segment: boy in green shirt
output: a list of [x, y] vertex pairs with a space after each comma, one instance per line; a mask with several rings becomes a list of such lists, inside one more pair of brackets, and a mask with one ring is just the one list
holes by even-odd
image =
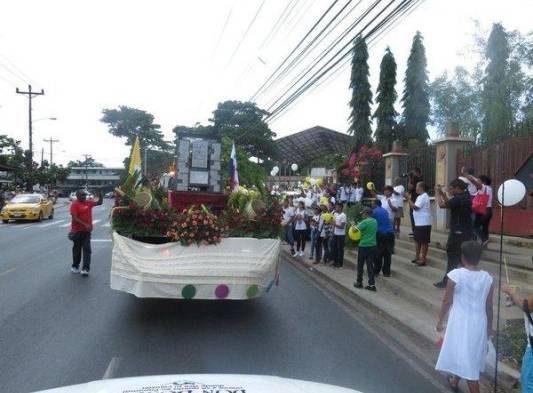
[[359, 288], [363, 288], [363, 273], [365, 262], [367, 267], [368, 283], [365, 289], [376, 292], [374, 276], [374, 261], [376, 250], [376, 238], [378, 223], [372, 216], [372, 209], [366, 206], [361, 213], [363, 220], [357, 224], [357, 228], [361, 233], [361, 237], [358, 248], [357, 273], [357, 279], [353, 286]]

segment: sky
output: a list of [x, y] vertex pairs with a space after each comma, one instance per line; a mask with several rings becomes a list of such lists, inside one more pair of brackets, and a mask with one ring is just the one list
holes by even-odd
[[[249, 100], [331, 4], [331, 0], [102, 0], [81, 1], [60, 0], [19, 0], [3, 2], [0, 14], [0, 132], [21, 141], [24, 147], [28, 147], [28, 99], [15, 93], [15, 87], [25, 90], [30, 82], [34, 90], [44, 89], [45, 95], [34, 99], [34, 160], [39, 161], [44, 147], [44, 158], [49, 159], [49, 144], [42, 139], [60, 139], [54, 146], [54, 162], [64, 164], [71, 160], [82, 160], [85, 153], [107, 166], [120, 166], [129, 152], [122, 139], [110, 135], [105, 124], [100, 122], [102, 109], [125, 105], [145, 110], [153, 114], [168, 140], [172, 138], [172, 128], [177, 125], [206, 124], [219, 101]], [[476, 62], [471, 50], [476, 19], [483, 30], [489, 30], [493, 22], [501, 22], [507, 30], [531, 31], [532, 0], [426, 0], [372, 43], [369, 52], [370, 80], [374, 93], [377, 86], [380, 62], [386, 47], [390, 47], [398, 64], [398, 92], [401, 96], [406, 63], [413, 36], [418, 29], [423, 34], [430, 80], [459, 65], [470, 67]], [[350, 69], [347, 65], [300, 99], [270, 125], [279, 138], [319, 124], [344, 133], [348, 129]], [[266, 109], [278, 98], [292, 79], [302, 70], [374, 1], [368, 0], [339, 0], [319, 26], [349, 2], [343, 14], [348, 16], [291, 70], [285, 79], [257, 97], [258, 106]], [[277, 24], [285, 8], [291, 12]]]

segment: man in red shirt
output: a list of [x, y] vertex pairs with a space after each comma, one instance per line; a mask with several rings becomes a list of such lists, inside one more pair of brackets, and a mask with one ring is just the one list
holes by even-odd
[[73, 242], [73, 262], [71, 267], [71, 271], [74, 275], [80, 273], [80, 264], [83, 250], [83, 263], [81, 275], [88, 276], [90, 268], [91, 256], [91, 232], [93, 228], [92, 217], [92, 210], [94, 206], [98, 206], [103, 204], [103, 198], [101, 192], [98, 195], [98, 201], [87, 200], [87, 192], [84, 190], [79, 190], [76, 194], [77, 199], [71, 204], [70, 211], [72, 217], [71, 230], [71, 238]]

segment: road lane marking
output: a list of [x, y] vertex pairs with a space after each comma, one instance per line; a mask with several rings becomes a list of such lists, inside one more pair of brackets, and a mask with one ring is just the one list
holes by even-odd
[[92, 242], [110, 242], [113, 240], [111, 239], [91, 239]]
[[59, 227], [67, 227], [71, 225], [70, 222], [65, 224], [64, 224]]
[[109, 363], [107, 368], [102, 378], [103, 379], [109, 379], [113, 378], [116, 374], [118, 370], [120, 363], [120, 357], [113, 357]]
[[111, 223], [109, 222], [105, 224], [104, 223], [103, 227], [110, 227], [111, 225]]
[[43, 224], [33, 225], [22, 228], [22, 229], [37, 228], [44, 228], [49, 227], [53, 225], [57, 225], [62, 223], [62, 222], [66, 220], [56, 220], [58, 221], [51, 222], [47, 224]]
[[40, 225], [37, 227], [43, 228], [55, 225], [57, 225], [65, 221], [66, 220], [59, 220], [45, 224]]
[[15, 268], [11, 268], [3, 272], [0, 272], [0, 276], [3, 276], [17, 269]]

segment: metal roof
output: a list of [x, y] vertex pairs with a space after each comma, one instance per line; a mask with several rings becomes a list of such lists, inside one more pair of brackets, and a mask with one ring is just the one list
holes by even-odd
[[275, 141], [278, 147], [281, 160], [293, 163], [304, 164], [329, 154], [345, 153], [351, 141], [351, 136], [343, 133], [320, 126], [316, 126], [279, 139]]

